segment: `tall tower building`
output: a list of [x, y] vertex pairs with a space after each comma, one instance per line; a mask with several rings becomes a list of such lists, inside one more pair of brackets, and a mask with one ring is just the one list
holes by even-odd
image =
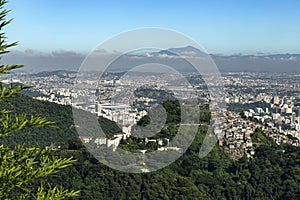
[[273, 101], [274, 104], [277, 105], [278, 105], [280, 100], [278, 96], [274, 96]]
[[296, 113], [294, 111], [292, 114], [291, 120], [292, 124], [295, 124], [296, 118]]
[[95, 95], [96, 97], [100, 95], [100, 89], [98, 87], [95, 92]]

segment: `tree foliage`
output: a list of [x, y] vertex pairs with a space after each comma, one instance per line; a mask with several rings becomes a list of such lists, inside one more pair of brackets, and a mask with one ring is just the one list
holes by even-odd
[[[41, 200], [52, 199], [65, 199], [69, 197], [73, 197], [78, 195], [78, 191], [64, 189], [63, 187], [59, 186], [51, 187], [49, 184], [46, 188], [44, 185], [38, 185], [38, 181], [43, 178], [57, 173], [61, 169], [65, 168], [73, 164], [75, 160], [72, 158], [62, 158], [52, 155], [51, 149], [45, 149], [36, 147], [30, 148], [26, 148], [22, 145], [18, 145], [13, 148], [6, 147], [0, 140], [0, 199], [37, 199]], [[0, 112], [0, 139], [15, 134], [19, 131], [24, 131], [31, 127], [41, 127], [54, 125], [54, 123], [49, 121], [42, 117], [27, 116], [26, 114], [16, 114], [3, 108]], [[11, 22], [11, 20], [7, 20], [6, 15], [10, 11], [4, 8], [4, 7], [7, 2], [3, 0], [0, 0], [0, 53], [1, 55], [9, 53], [8, 47], [9, 48], [17, 45], [17, 43], [8, 43], [3, 28]], [[19, 92], [27, 87], [20, 85], [5, 84], [0, 80], [0, 103], [7, 101], [17, 95]], [[12, 65], [0, 64], [0, 74], [6, 74], [15, 69], [23, 67], [23, 65]]]

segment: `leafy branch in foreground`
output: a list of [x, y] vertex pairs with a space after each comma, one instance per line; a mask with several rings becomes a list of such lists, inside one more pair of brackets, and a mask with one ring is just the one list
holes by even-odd
[[39, 200], [58, 200], [65, 199], [65, 198], [77, 196], [79, 192], [77, 191], [71, 191], [65, 190], [60, 186], [61, 187], [57, 187], [51, 188], [51, 186], [49, 186], [50, 190], [49, 188], [46, 192], [43, 187], [39, 187], [38, 192], [36, 199]]
[[56, 124], [54, 122], [50, 122], [45, 119], [41, 117], [36, 117], [32, 116], [28, 119], [26, 115], [24, 114], [17, 116], [11, 117], [9, 113], [4, 113], [0, 119], [0, 138], [2, 137], [6, 137], [10, 134], [17, 131], [20, 131], [26, 128], [33, 127], [39, 127], [48, 125], [52, 125]]
[[[25, 148], [20, 145], [17, 146], [13, 149], [7, 148], [2, 145], [0, 147], [0, 187], [0, 199], [6, 198], [10, 198], [12, 193], [16, 192], [23, 195], [27, 193], [27, 196], [33, 192], [30, 188], [26, 187], [29, 183], [40, 178], [55, 174], [61, 169], [65, 168], [69, 166], [76, 161], [71, 158], [60, 158], [56, 156], [48, 156], [51, 154], [51, 150], [49, 149], [29, 148]], [[71, 191], [72, 195], [75, 191]]]
[[[60, 186], [53, 187], [49, 185], [45, 187], [39, 184], [39, 180], [57, 173], [62, 169], [71, 165], [76, 161], [72, 158], [62, 158], [52, 155], [51, 149], [36, 148], [26, 148], [22, 145], [18, 145], [13, 148], [9, 148], [2, 145], [0, 139], [0, 199], [36, 199], [41, 200], [66, 199], [70, 197], [74, 197], [79, 195], [78, 191], [64, 189]], [[2, 109], [4, 110], [0, 110], [0, 138], [7, 137], [16, 132], [32, 127], [54, 126], [54, 123], [48, 121], [42, 117], [27, 116], [26, 114], [17, 115], [8, 110]], [[5, 54], [9, 52], [8, 48], [18, 45], [15, 43], [7, 43], [3, 28], [11, 22], [11, 20], [6, 20], [6, 16], [9, 11], [3, 7], [8, 2], [4, 0], [0, 0], [0, 55]], [[2, 80], [0, 80], [0, 104], [15, 96], [22, 90], [29, 88], [21, 85], [4, 84]], [[10, 65], [0, 64], [0, 74], [6, 74], [15, 69], [23, 67], [23, 65]]]

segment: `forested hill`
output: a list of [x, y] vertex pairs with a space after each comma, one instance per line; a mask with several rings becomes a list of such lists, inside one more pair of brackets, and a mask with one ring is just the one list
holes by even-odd
[[[299, 148], [286, 145], [278, 147], [268, 140], [264, 140], [264, 135], [255, 135], [260, 142], [260, 146], [256, 150], [255, 159], [250, 160], [244, 157], [236, 161], [231, 160], [229, 155], [225, 153], [223, 149], [217, 146], [204, 158], [200, 159], [198, 155], [200, 147], [206, 131], [205, 127], [200, 128], [193, 143], [185, 154], [175, 162], [161, 170], [144, 174], [133, 174], [120, 172], [107, 167], [96, 160], [80, 144], [72, 122], [72, 111], [70, 107], [47, 102], [40, 102], [24, 96], [14, 98], [9, 102], [1, 105], [1, 109], [5, 108], [20, 113], [25, 113], [29, 115], [42, 116], [57, 123], [58, 128], [45, 128], [33, 129], [26, 133], [18, 133], [6, 140], [1, 139], [0, 143], [11, 145], [19, 143], [47, 145], [52, 144], [64, 144], [63, 148], [52, 153], [67, 157], [74, 156], [77, 160], [75, 165], [64, 170], [47, 180], [40, 180], [46, 183], [62, 184], [66, 187], [81, 191], [81, 199], [134, 199], [138, 200], [145, 199], [290, 199], [299, 199], [300, 193], [300, 152]], [[117, 128], [112, 124], [106, 124], [107, 132], [111, 128]], [[277, 151], [283, 149], [286, 151]]]
[[[78, 142], [78, 135], [75, 128], [73, 120], [72, 112], [72, 108], [69, 106], [61, 105], [45, 101], [39, 101], [27, 96], [23, 95], [19, 95], [6, 102], [2, 102], [0, 105], [0, 109], [4, 109], [12, 111], [12, 113], [21, 114], [26, 114], [29, 118], [31, 115], [36, 116], [40, 116], [45, 118], [50, 121], [55, 122], [55, 128], [51, 127], [30, 128], [25, 131], [19, 132], [7, 138], [2, 138], [0, 143], [3, 143], [10, 146], [14, 146], [16, 144], [23, 144], [26, 146], [38, 145], [39, 146], [48, 146], [52, 145], [57, 146], [61, 146], [64, 148], [68, 148], [68, 146], [73, 144], [75, 141]], [[109, 136], [114, 135], [112, 134], [120, 131], [120, 128], [113, 122], [104, 118], [99, 118], [100, 124], [104, 125], [102, 128], [105, 133]], [[85, 112], [84, 116], [94, 117], [93, 115], [80, 110], [79, 112]]]

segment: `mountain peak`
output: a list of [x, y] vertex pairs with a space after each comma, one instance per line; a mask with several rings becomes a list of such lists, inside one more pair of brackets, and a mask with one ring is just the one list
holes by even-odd
[[[167, 51], [175, 55], [179, 55], [196, 56], [202, 56], [207, 55], [207, 54], [199, 49], [194, 47], [190, 45], [189, 45], [185, 47], [175, 48], [171, 48], [167, 50], [165, 50], [163, 51]], [[162, 52], [161, 50], [160, 54]]]

